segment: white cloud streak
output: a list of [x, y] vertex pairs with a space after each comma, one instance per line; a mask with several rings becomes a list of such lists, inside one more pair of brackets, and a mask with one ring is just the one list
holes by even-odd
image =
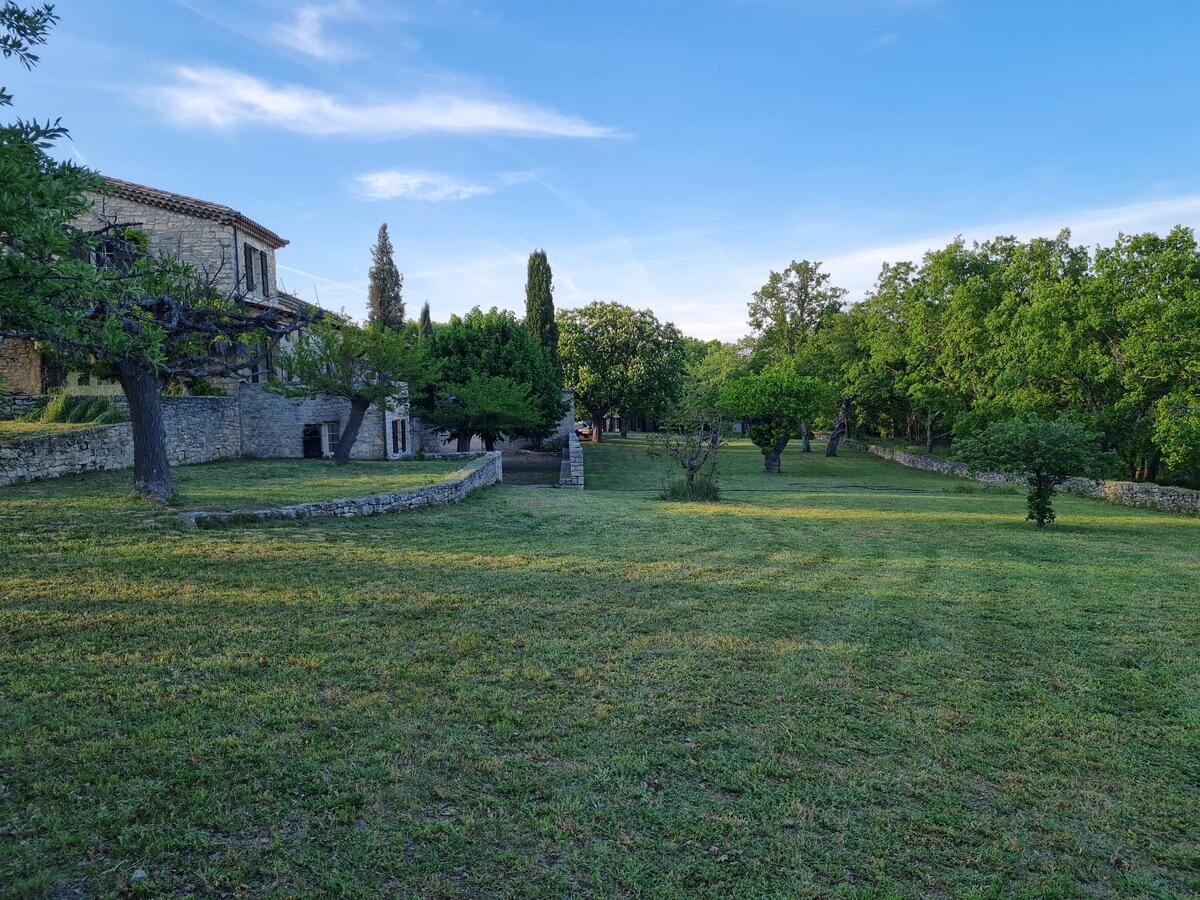
[[249, 125], [267, 125], [286, 131], [317, 137], [337, 136], [375, 139], [398, 138], [421, 134], [504, 134], [527, 137], [609, 138], [621, 136], [612, 129], [539, 106], [502, 97], [470, 96], [452, 93], [429, 93], [410, 98], [368, 102], [350, 101], [316, 89], [295, 85], [276, 86], [247, 74], [223, 68], [178, 66], [174, 71], [175, 83], [146, 91], [143, 96], [177, 126], [226, 130]]
[[361, 175], [356, 178], [357, 192], [363, 199], [378, 200], [407, 199], [434, 202], [464, 200], [474, 196], [492, 194], [499, 188], [526, 184], [536, 180], [536, 172], [514, 172], [502, 173], [486, 184], [467, 182], [450, 175], [420, 171], [385, 170]]
[[337, 62], [348, 58], [355, 54], [348, 46], [329, 37], [325, 32], [326, 21], [351, 17], [360, 13], [361, 9], [355, 0], [346, 0], [339, 3], [304, 5], [295, 9], [291, 21], [275, 25], [270, 32], [272, 40], [281, 45], [323, 61]]

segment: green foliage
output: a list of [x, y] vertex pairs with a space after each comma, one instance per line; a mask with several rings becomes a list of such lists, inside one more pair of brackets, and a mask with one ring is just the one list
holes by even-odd
[[558, 328], [555, 318], [553, 299], [552, 273], [545, 251], [539, 249], [530, 254], [527, 268], [526, 299], [524, 324], [533, 336], [544, 346], [557, 370], [558, 364]]
[[1036, 521], [1039, 528], [1056, 519], [1051, 504], [1057, 487], [1070, 477], [1099, 477], [1113, 461], [1113, 455], [1101, 451], [1099, 446], [1100, 434], [1090, 431], [1066, 416], [1046, 420], [1036, 414], [1025, 414], [991, 424], [972, 437], [962, 439], [956, 443], [955, 456], [975, 471], [993, 471], [1015, 474], [1025, 478], [1029, 487], [1028, 518]]
[[[582, 308], [558, 311], [559, 356], [566, 385], [574, 390], [576, 403], [586, 411], [598, 427], [612, 413], [642, 409], [653, 415], [669, 409], [679, 399], [686, 351], [683, 336], [673, 324], [660, 322], [650, 310], [636, 310], [618, 303], [593, 302]], [[598, 441], [602, 430], [593, 428], [593, 441]]]
[[510, 313], [494, 308], [483, 314], [477, 307], [463, 317], [452, 316], [449, 323], [434, 330], [432, 340], [428, 342], [432, 356], [439, 361], [449, 382], [440, 389], [413, 396], [421, 419], [464, 440], [477, 433], [489, 443], [501, 436], [538, 438], [552, 434], [563, 412], [562, 383], [546, 348]]
[[372, 265], [369, 271], [368, 302], [369, 323], [394, 330], [402, 330], [405, 323], [405, 304], [402, 296], [403, 278], [394, 261], [394, 252], [386, 222], [379, 227], [377, 241], [371, 251]]
[[491, 375], [475, 372], [465, 381], [449, 383], [439, 390], [439, 398], [432, 420], [439, 428], [455, 435], [479, 435], [489, 449], [497, 441], [508, 435], [529, 434], [538, 429], [540, 418], [528, 385], [504, 376]]
[[756, 339], [757, 349], [772, 359], [792, 359], [799, 353], [805, 343], [829, 318], [840, 310], [847, 290], [830, 284], [830, 274], [820, 271], [821, 262], [794, 261], [782, 272], [771, 271], [767, 282], [756, 292], [749, 306], [749, 322]]
[[416, 341], [415, 328], [399, 331], [378, 325], [359, 326], [352, 323], [323, 320], [300, 332], [291, 343], [280, 347], [280, 365], [288, 377], [270, 382], [269, 389], [286, 397], [324, 396], [372, 405], [381, 404], [391, 408], [399, 398], [421, 391], [436, 378], [439, 371], [425, 348]]
[[75, 396], [64, 393], [54, 394], [45, 405], [27, 412], [19, 417], [19, 421], [33, 423], [112, 424], [124, 421], [124, 416], [109, 397], [99, 397]]
[[828, 386], [814, 378], [797, 374], [793, 366], [779, 365], [760, 374], [743, 376], [730, 382], [719, 394], [719, 407], [730, 419], [745, 421], [749, 426], [746, 436], [763, 452], [766, 471], [779, 472], [779, 457], [792, 437], [798, 436], [802, 422], [809, 422], [829, 406], [830, 392]]

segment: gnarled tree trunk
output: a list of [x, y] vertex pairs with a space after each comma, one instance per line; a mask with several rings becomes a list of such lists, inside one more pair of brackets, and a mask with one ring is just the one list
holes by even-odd
[[623, 438], [627, 438], [629, 431], [629, 416], [622, 414], [621, 418], [620, 435]]
[[118, 378], [129, 404], [134, 450], [134, 495], [153, 499], [163, 504], [173, 492], [173, 482], [168, 460], [162, 404], [162, 382], [152, 365], [144, 361], [121, 362], [117, 367]]
[[495, 441], [495, 437], [491, 435], [484, 435], [484, 446], [486, 451], [490, 452], [494, 450]]
[[802, 422], [800, 427], [802, 440], [802, 451], [806, 453], [811, 453], [810, 436], [810, 431], [808, 423]]
[[333, 464], [338, 465], [345, 464], [349, 460], [366, 412], [370, 405], [368, 401], [355, 399], [351, 401], [351, 407], [346, 426], [341, 435], [338, 446], [333, 458]]
[[836, 457], [838, 448], [841, 440], [846, 434], [847, 428], [848, 400], [843, 400], [834, 426], [828, 438], [825, 457]]
[[469, 432], [459, 432], [457, 435], [457, 442], [456, 446], [457, 452], [464, 453], [469, 452], [473, 434]]
[[785, 440], [778, 443], [773, 447], [763, 451], [765, 472], [772, 474], [781, 474], [781, 454], [786, 449], [787, 441]]

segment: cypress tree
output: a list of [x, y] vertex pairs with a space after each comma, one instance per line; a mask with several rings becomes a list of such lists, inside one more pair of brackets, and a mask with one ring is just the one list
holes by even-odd
[[558, 368], [558, 329], [555, 319], [553, 300], [552, 272], [545, 251], [540, 249], [530, 254], [527, 272], [525, 326], [547, 350], [556, 369]]
[[372, 249], [372, 265], [369, 271], [368, 308], [370, 323], [397, 330], [403, 328], [405, 320], [405, 306], [402, 295], [403, 277], [397, 268], [394, 259], [394, 249], [389, 237], [387, 223], [380, 225], [376, 244]]
[[433, 331], [430, 308], [430, 304], [427, 300], [423, 305], [420, 314], [418, 325], [417, 335], [420, 342], [424, 342], [431, 338]]

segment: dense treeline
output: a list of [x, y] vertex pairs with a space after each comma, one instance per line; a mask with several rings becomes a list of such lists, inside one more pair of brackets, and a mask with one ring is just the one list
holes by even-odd
[[1120, 461], [1116, 477], [1200, 485], [1200, 253], [1192, 230], [1179, 226], [1166, 235], [1120, 236], [1113, 245], [1090, 250], [1071, 243], [1070, 233], [1024, 242], [1008, 236], [969, 246], [961, 239], [914, 262], [886, 263], [865, 301], [848, 306], [817, 264], [799, 262], [772, 276], [750, 303], [752, 337], [738, 347], [708, 348], [692, 366], [692, 380], [718, 388], [736, 376], [779, 367], [785, 361], [799, 373], [824, 380], [835, 398], [819, 423], [829, 427], [843, 403], [855, 433], [933, 444], [978, 433], [989, 424], [1025, 412], [1051, 415], [1064, 412], [1098, 433]]

